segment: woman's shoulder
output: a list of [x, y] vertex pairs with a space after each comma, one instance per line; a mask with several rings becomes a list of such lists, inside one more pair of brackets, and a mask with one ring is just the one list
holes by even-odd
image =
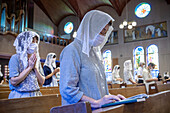
[[61, 54], [66, 54], [64, 53], [69, 54], [75, 54], [80, 53], [81, 49], [81, 44], [78, 40], [74, 40], [74, 41], [64, 48]]
[[11, 56], [10, 61], [16, 60], [17, 62], [18, 60], [18, 56], [19, 55], [15, 54]]

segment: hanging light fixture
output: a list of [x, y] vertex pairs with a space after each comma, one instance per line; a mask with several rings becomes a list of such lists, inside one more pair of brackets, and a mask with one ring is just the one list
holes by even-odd
[[125, 5], [126, 9], [126, 19], [123, 21], [124, 22], [119, 25], [120, 30], [121, 29], [122, 29], [126, 27], [129, 29], [131, 29], [138, 24], [137, 23], [136, 21], [129, 21], [128, 23], [128, 13], [127, 4], [127, 0], [126, 1], [126, 7]]

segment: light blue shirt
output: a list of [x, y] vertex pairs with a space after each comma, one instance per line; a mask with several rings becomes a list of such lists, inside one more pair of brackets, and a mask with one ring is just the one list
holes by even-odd
[[[32, 70], [24, 80], [16, 86], [14, 86], [9, 82], [10, 91], [11, 90], [15, 90], [21, 92], [29, 92], [36, 91], [40, 89], [39, 86], [37, 78], [35, 72]], [[15, 77], [19, 76], [20, 72], [19, 71], [20, 66], [19, 65], [19, 59], [17, 54], [16, 54], [12, 56], [9, 62], [9, 78], [14, 77]], [[41, 65], [39, 68], [40, 68], [40, 72], [43, 76], [44, 75], [42, 69]]]
[[66, 47], [65, 47], [60, 56], [60, 93], [62, 97], [62, 105], [66, 105], [76, 103], [81, 99], [83, 95], [85, 95], [92, 98], [97, 100], [102, 98], [104, 95], [108, 95], [108, 89], [105, 75], [104, 71], [104, 67], [102, 63], [97, 56], [93, 49], [90, 50], [89, 57], [86, 54], [82, 53], [82, 45], [80, 41], [76, 39], [71, 43], [71, 44]]

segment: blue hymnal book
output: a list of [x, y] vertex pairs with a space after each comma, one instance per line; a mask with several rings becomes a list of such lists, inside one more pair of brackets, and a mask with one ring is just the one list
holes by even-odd
[[146, 100], [144, 99], [149, 97], [145, 94], [138, 94], [140, 95], [133, 96], [129, 98], [119, 101], [117, 101], [113, 103], [106, 104], [102, 105], [102, 108], [105, 107], [118, 105], [123, 104], [129, 103], [140, 102], [144, 101]]

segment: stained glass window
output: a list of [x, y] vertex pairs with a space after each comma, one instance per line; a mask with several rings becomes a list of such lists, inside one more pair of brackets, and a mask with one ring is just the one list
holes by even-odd
[[147, 64], [149, 64], [151, 62], [155, 64], [156, 65], [154, 70], [151, 71], [152, 77], [157, 77], [157, 76], [159, 72], [159, 66], [158, 53], [158, 47], [155, 45], [153, 44], [147, 47]]
[[139, 63], [142, 62], [144, 62], [144, 48], [141, 46], [139, 46], [135, 48], [133, 52], [134, 59], [133, 57], [134, 61], [134, 76], [135, 76], [139, 67]]
[[145, 2], [141, 2], [143, 3], [138, 4], [135, 9], [135, 15], [140, 18], [144, 18], [145, 17], [149, 14], [151, 10], [151, 6], [147, 3]]
[[103, 61], [105, 69], [106, 77], [107, 81], [111, 81], [112, 73], [111, 75], [112, 70], [111, 65], [112, 61], [111, 60], [111, 51], [110, 50], [106, 50], [103, 54]]
[[67, 22], [64, 27], [64, 31], [66, 34], [70, 34], [73, 30], [73, 23], [71, 22]]

